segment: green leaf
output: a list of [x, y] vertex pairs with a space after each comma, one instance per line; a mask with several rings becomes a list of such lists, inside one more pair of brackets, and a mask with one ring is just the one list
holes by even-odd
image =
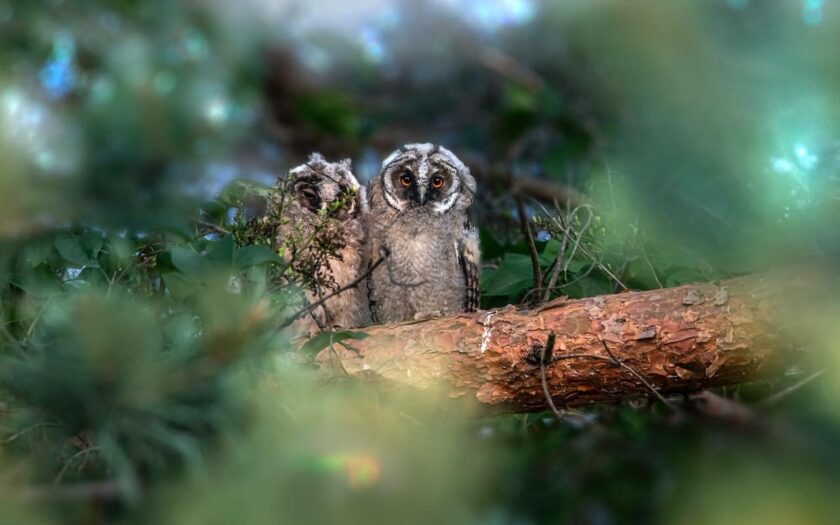
[[311, 338], [307, 341], [301, 349], [301, 352], [307, 355], [313, 355], [330, 345], [330, 340], [334, 344], [347, 339], [355, 340], [359, 340], [367, 338], [368, 334], [360, 332], [341, 331], [343, 332], [322, 332]]
[[24, 249], [25, 260], [33, 268], [45, 262], [49, 256], [54, 246], [54, 242], [50, 242], [50, 238], [41, 238], [28, 243]]
[[228, 267], [234, 263], [234, 251], [235, 247], [233, 237], [232, 235], [226, 235], [217, 240], [212, 243], [212, 247], [209, 251], [207, 257], [208, 261]]
[[42, 264], [30, 270], [15, 276], [11, 281], [14, 285], [23, 290], [28, 294], [35, 297], [45, 297], [60, 291], [60, 279], [46, 264]]
[[222, 218], [226, 212], [228, 207], [241, 205], [249, 196], [258, 196], [264, 198], [269, 198], [273, 189], [250, 180], [236, 179], [227, 184], [220, 194], [218, 199], [214, 205], [205, 204], [207, 211], [213, 213], [221, 213]]
[[182, 246], [174, 246], [170, 251], [171, 262], [175, 268], [183, 274], [190, 277], [198, 277], [207, 272], [208, 266], [205, 256], [189, 248]]
[[513, 296], [517, 295], [533, 286], [533, 278], [531, 260], [527, 255], [507, 253], [498, 268], [494, 270], [486, 277], [482, 275], [482, 293], [488, 296]]
[[177, 300], [182, 301], [187, 299], [196, 293], [199, 289], [199, 285], [194, 281], [189, 279], [187, 276], [175, 272], [162, 274], [161, 277], [172, 296]]
[[102, 248], [104, 241], [103, 237], [100, 233], [92, 231], [86, 231], [79, 236], [79, 243], [83, 250], [90, 258], [96, 260]]
[[479, 228], [479, 239], [482, 257], [486, 260], [493, 259], [497, 257], [501, 257], [506, 251], [505, 247], [500, 243], [498, 242], [490, 231], [484, 228]]
[[268, 263], [281, 263], [282, 259], [268, 247], [264, 245], [251, 245], [238, 249], [234, 254], [234, 263], [239, 267], [245, 269], [256, 265]]
[[562, 243], [555, 239], [549, 239], [546, 243], [539, 257], [541, 266], [546, 267], [550, 266], [559, 253], [562, 247]]
[[61, 233], [56, 236], [54, 244], [62, 258], [73, 266], [85, 267], [98, 267], [99, 265], [95, 257], [101, 247], [101, 239], [100, 237], [98, 247], [92, 239], [86, 239], [84, 245], [79, 237], [68, 233]]
[[130, 262], [137, 248], [133, 242], [125, 238], [118, 236], [114, 236], [108, 239], [108, 250], [112, 260], [118, 263], [126, 263]]

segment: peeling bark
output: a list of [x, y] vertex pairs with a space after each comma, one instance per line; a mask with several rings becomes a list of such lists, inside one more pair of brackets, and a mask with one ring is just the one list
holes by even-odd
[[[634, 375], [606, 360], [583, 357], [568, 359], [563, 355], [582, 354], [609, 357], [604, 347], [605, 342], [614, 356], [634, 369], [662, 393], [685, 393], [776, 376], [803, 360], [803, 350], [789, 341], [792, 295], [805, 289], [792, 281], [761, 275], [734, 279], [715, 284], [700, 284], [643, 292], [629, 292], [580, 300], [556, 300], [531, 309], [512, 307], [423, 321], [366, 328], [367, 338], [334, 346], [348, 375], [421, 390], [435, 388], [454, 398], [469, 398], [500, 411], [529, 411], [546, 409], [547, 401], [541, 388], [539, 352], [552, 331], [556, 334], [553, 361], [545, 365], [546, 380], [555, 404], [566, 407], [602, 402], [619, 402], [652, 394]], [[329, 364], [331, 351], [324, 351], [317, 357], [324, 370], [335, 370]]]

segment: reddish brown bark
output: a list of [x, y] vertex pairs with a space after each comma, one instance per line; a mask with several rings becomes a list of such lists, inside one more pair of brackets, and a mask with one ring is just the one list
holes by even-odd
[[[451, 397], [467, 397], [500, 410], [527, 411], [545, 409], [548, 404], [541, 387], [539, 352], [551, 331], [555, 333], [554, 359], [571, 354], [589, 354], [609, 357], [603, 346], [605, 342], [614, 356], [634, 369], [661, 392], [691, 392], [721, 385], [735, 384], [779, 374], [802, 358], [800, 348], [788, 343], [786, 326], [793, 292], [802, 289], [795, 283], [765, 276], [752, 276], [711, 284], [701, 284], [644, 292], [630, 292], [581, 300], [557, 300], [529, 310], [512, 307], [431, 320], [367, 328], [368, 338], [351, 341], [351, 348], [338, 344], [334, 345], [345, 371], [352, 376], [370, 377], [390, 383], [423, 390], [437, 387]], [[631, 373], [604, 359], [579, 358], [555, 360], [544, 367], [549, 390], [557, 406], [572, 406], [598, 402], [614, 402], [651, 395], [650, 391]], [[323, 365], [332, 359], [326, 350], [318, 358]]]

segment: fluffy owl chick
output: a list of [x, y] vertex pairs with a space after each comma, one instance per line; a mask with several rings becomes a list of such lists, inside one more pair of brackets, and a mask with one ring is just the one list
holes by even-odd
[[368, 254], [372, 265], [383, 252], [388, 254], [384, 262], [375, 268], [369, 277], [368, 284], [371, 313], [374, 321], [384, 323], [446, 315], [477, 310], [479, 297], [479, 253], [477, 233], [468, 223], [466, 211], [474, 199], [476, 184], [467, 167], [448, 149], [431, 144], [409, 144], [395, 151], [384, 160], [380, 173], [371, 181], [368, 192], [369, 205]]
[[[313, 153], [307, 162], [291, 170], [283, 191], [279, 191], [275, 205], [280, 211], [278, 244], [285, 247], [286, 260], [304, 285], [307, 300], [312, 304], [333, 292], [354, 282], [366, 271], [364, 214], [367, 208], [365, 192], [352, 173], [349, 159], [334, 163], [327, 162], [321, 154]], [[311, 316], [297, 321], [295, 328], [310, 335], [322, 328], [350, 328], [369, 324], [370, 317], [365, 283], [361, 283], [328, 299], [312, 312]]]

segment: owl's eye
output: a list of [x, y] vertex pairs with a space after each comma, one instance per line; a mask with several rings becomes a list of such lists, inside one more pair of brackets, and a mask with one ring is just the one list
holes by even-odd
[[411, 185], [414, 179], [412, 175], [411, 174], [406, 172], [400, 176], [400, 181], [402, 185], [407, 187]]
[[317, 192], [313, 189], [309, 187], [305, 187], [300, 190], [301, 194], [306, 198], [310, 200], [314, 200], [317, 199]]
[[434, 176], [431, 180], [431, 187], [435, 189], [439, 189], [443, 186], [445, 181], [443, 177], [439, 176]]

